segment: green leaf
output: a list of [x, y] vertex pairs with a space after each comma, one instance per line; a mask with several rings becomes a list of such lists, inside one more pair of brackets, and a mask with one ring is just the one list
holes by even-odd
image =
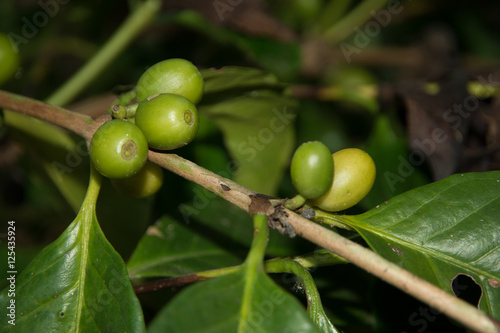
[[377, 207], [361, 215], [338, 217], [341, 221], [355, 228], [374, 251], [445, 290], [452, 293], [452, 282], [457, 275], [462, 274], [470, 277], [483, 289], [479, 305], [480, 309], [495, 317], [500, 318], [500, 201], [500, 171], [482, 173], [458, 174], [400, 195]]
[[216, 244], [202, 236], [197, 234], [173, 219], [165, 216], [158, 220], [154, 225], [149, 227], [146, 233], [140, 241], [128, 264], [128, 268], [131, 279], [146, 277], [173, 277], [196, 272], [240, 264], [241, 260]]
[[293, 124], [296, 114], [294, 108], [295, 104], [293, 100], [282, 96], [278, 93], [267, 90], [256, 90], [234, 97], [220, 100], [213, 104], [200, 106], [200, 111], [216, 123], [223, 133], [225, 144], [231, 156], [239, 167], [234, 176], [235, 181], [255, 191], [270, 195], [275, 194], [284, 172], [293, 152], [295, 137]]
[[234, 174], [234, 180], [243, 185], [256, 191], [270, 195], [275, 195], [285, 169], [293, 153], [295, 137], [294, 122], [298, 103], [290, 98], [284, 96], [283, 92], [284, 86], [271, 74], [260, 70], [240, 67], [225, 67], [219, 70], [210, 69], [202, 71], [205, 82], [205, 89], [203, 102], [199, 109], [201, 114], [215, 124], [222, 131], [225, 145], [234, 162], [239, 168]]
[[282, 86], [274, 75], [259, 69], [244, 67], [229, 66], [219, 69], [206, 69], [200, 71], [204, 80], [204, 96], [220, 92], [226, 92], [229, 90], [269, 87], [282, 87]]
[[[152, 333], [161, 332], [284, 332], [288, 331], [301, 332], [319, 332], [297, 299], [280, 288], [268, 277], [264, 271], [263, 259], [268, 240], [267, 216], [258, 214], [254, 218], [255, 234], [249, 254], [242, 268], [236, 272], [212, 280], [200, 282], [184, 290], [177, 296], [162, 310], [149, 327], [148, 331]], [[196, 313], [196, 320], [193, 320], [193, 313]]]
[[[200, 282], [186, 288], [173, 299], [155, 318], [148, 328], [148, 333], [179, 332], [188, 332], [193, 333], [200, 332], [236, 332], [240, 322], [240, 311], [245, 283], [246, 275], [244, 271], [240, 271], [210, 280]], [[248, 332], [319, 332], [308, 316], [302, 304], [294, 297], [275, 284], [264, 272], [258, 272], [252, 291], [252, 299], [250, 312]], [[192, 318], [195, 313], [196, 319]]]
[[[35, 332], [41, 329], [48, 332], [101, 332], [105, 331], [124, 332], [141, 332], [145, 331], [141, 307], [133, 291], [122, 259], [107, 241], [99, 226], [95, 213], [95, 205], [101, 182], [100, 176], [93, 171], [85, 200], [77, 217], [58, 239], [41, 251], [16, 279], [16, 287], [15, 298], [8, 294], [8, 289], [4, 289], [0, 295], [0, 305], [4, 310], [14, 298], [16, 312], [15, 329], [20, 332]], [[6, 325], [0, 330], [4, 332], [10, 331], [14, 326]]]

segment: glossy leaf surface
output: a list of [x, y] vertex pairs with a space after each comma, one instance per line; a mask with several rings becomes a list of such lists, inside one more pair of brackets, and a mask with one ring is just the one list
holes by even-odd
[[[185, 289], [162, 310], [148, 328], [148, 332], [152, 333], [167, 332], [236, 332], [240, 322], [240, 310], [243, 298], [246, 275], [245, 271], [241, 270], [234, 273], [211, 280], [199, 282]], [[248, 323], [248, 332], [319, 332], [309, 318], [302, 304], [298, 302], [296, 298], [279, 287], [263, 272], [259, 272], [252, 290], [252, 299]]]
[[240, 259], [211, 241], [198, 234], [172, 219], [164, 216], [153, 225], [149, 227], [146, 233], [143, 237], [128, 263], [129, 274], [132, 279], [144, 277], [172, 277], [201, 271], [229, 266], [237, 265], [241, 263]]
[[77, 217], [59, 238], [41, 251], [16, 279], [15, 298], [9, 296], [7, 287], [0, 295], [0, 305], [5, 309], [12, 299], [15, 299], [16, 317], [15, 326], [3, 325], [0, 332], [11, 332], [13, 327], [17, 332], [37, 332], [42, 328], [47, 332], [104, 332], [108, 331], [141, 332], [145, 330], [141, 307], [133, 291], [122, 259], [107, 241], [99, 226], [95, 213], [95, 205], [100, 186], [100, 177], [94, 172], [85, 201]]
[[[498, 319], [500, 315], [500, 171], [483, 173], [457, 174], [440, 181], [421, 187], [398, 196], [379, 206], [361, 215], [345, 217], [341, 220], [356, 229], [363, 237], [374, 251], [445, 290], [452, 293], [452, 282], [459, 274], [468, 276], [483, 289], [478, 307]], [[454, 292], [459, 296], [460, 288]]]
[[[207, 281], [197, 283], [185, 289], [160, 312], [149, 328], [149, 332], [284, 332], [288, 331], [301, 332], [319, 332], [298, 300], [276, 285], [267, 275], [264, 270], [263, 260], [268, 240], [267, 216], [256, 214], [254, 218], [255, 233], [250, 251], [241, 269], [233, 273]], [[196, 314], [196, 320], [193, 320], [193, 314]]]
[[270, 195], [274, 195], [295, 147], [295, 138], [294, 121], [296, 117], [296, 101], [285, 96], [283, 92], [283, 85], [279, 83], [275, 76], [264, 71], [241, 67], [225, 67], [218, 70], [206, 70], [202, 72], [205, 82], [205, 92], [203, 102], [199, 109], [200, 113], [215, 123], [222, 132], [225, 144], [233, 163], [237, 167], [233, 175], [235, 181], [258, 192]]

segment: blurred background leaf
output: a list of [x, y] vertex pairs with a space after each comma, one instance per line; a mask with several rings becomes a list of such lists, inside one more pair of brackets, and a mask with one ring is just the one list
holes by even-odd
[[[224, 142], [235, 165], [234, 180], [244, 186], [261, 193], [271, 195], [275, 195], [282, 178], [285, 168], [288, 164], [295, 145], [294, 122], [296, 115], [296, 101], [279, 93], [283, 86], [270, 75], [264, 72], [259, 73], [252, 69], [238, 68], [223, 68], [217, 71], [204, 72], [207, 89], [200, 111], [220, 128], [224, 137]], [[261, 176], [265, 169], [266, 177]], [[229, 81], [232, 85], [228, 86]]]

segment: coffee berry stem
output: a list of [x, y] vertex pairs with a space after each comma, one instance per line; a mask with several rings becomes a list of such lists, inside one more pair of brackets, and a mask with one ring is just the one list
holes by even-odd
[[110, 109], [112, 117], [115, 119], [125, 119], [126, 117], [126, 110], [124, 106], [120, 104], [114, 104]]
[[327, 212], [318, 208], [315, 208], [314, 211], [315, 211], [315, 215], [313, 219], [313, 221], [347, 230], [354, 231], [355, 229], [346, 224], [342, 221], [342, 215]]
[[[132, 111], [128, 111], [129, 105], [136, 97], [136, 90], [132, 88], [131, 90], [120, 95], [113, 103], [108, 110], [108, 113], [112, 115], [116, 119], [120, 119], [131, 118], [130, 112]], [[133, 112], [135, 115], [135, 110]]]
[[136, 111], [138, 107], [138, 105], [136, 102], [135, 104], [127, 105], [125, 108], [126, 114], [126, 118], [130, 118], [128, 119], [135, 117]]
[[306, 198], [305, 198], [299, 194], [298, 194], [294, 197], [289, 199], [285, 199], [284, 202], [284, 204], [285, 208], [286, 208], [293, 211], [303, 206], [306, 202]]

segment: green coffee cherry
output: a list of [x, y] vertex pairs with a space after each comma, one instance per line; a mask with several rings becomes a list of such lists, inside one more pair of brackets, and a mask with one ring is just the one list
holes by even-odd
[[159, 150], [172, 150], [186, 145], [192, 141], [196, 135], [199, 127], [199, 121], [198, 112], [196, 106], [185, 97], [175, 94], [161, 94], [150, 99], [149, 98], [140, 103], [136, 111], [135, 119], [135, 123], [143, 132], [147, 140], [150, 147]]
[[307, 199], [315, 199], [325, 194], [331, 186], [334, 174], [334, 166], [331, 153], [328, 147], [321, 142], [317, 141], [314, 141], [301, 144], [295, 152], [292, 158], [290, 171], [293, 184], [300, 195]]
[[89, 150], [91, 161], [94, 166], [103, 176], [114, 179], [121, 179], [130, 177], [138, 173], [147, 161], [148, 149], [147, 141], [144, 135], [138, 127], [132, 123], [124, 120], [115, 119], [104, 123], [94, 134], [91, 141]]
[[139, 79], [136, 88], [138, 102], [142, 102], [147, 98], [154, 95], [166, 93], [178, 94], [188, 99], [196, 105], [202, 98], [204, 84], [203, 79], [197, 68], [189, 61], [182, 59], [169, 59], [160, 62], [147, 69]]
[[113, 186], [121, 193], [130, 197], [137, 198], [145, 198], [154, 195], [161, 187], [163, 183], [163, 172], [162, 168], [155, 164], [148, 161], [138, 173], [126, 179], [112, 179]]
[[353, 206], [363, 199], [369, 192], [374, 184], [376, 173], [376, 167], [371, 157], [365, 152], [359, 149], [353, 148], [338, 151], [332, 155], [334, 166], [334, 179], [328, 192], [319, 198], [310, 201], [311, 205], [316, 206], [324, 210], [334, 212], [344, 210]]

